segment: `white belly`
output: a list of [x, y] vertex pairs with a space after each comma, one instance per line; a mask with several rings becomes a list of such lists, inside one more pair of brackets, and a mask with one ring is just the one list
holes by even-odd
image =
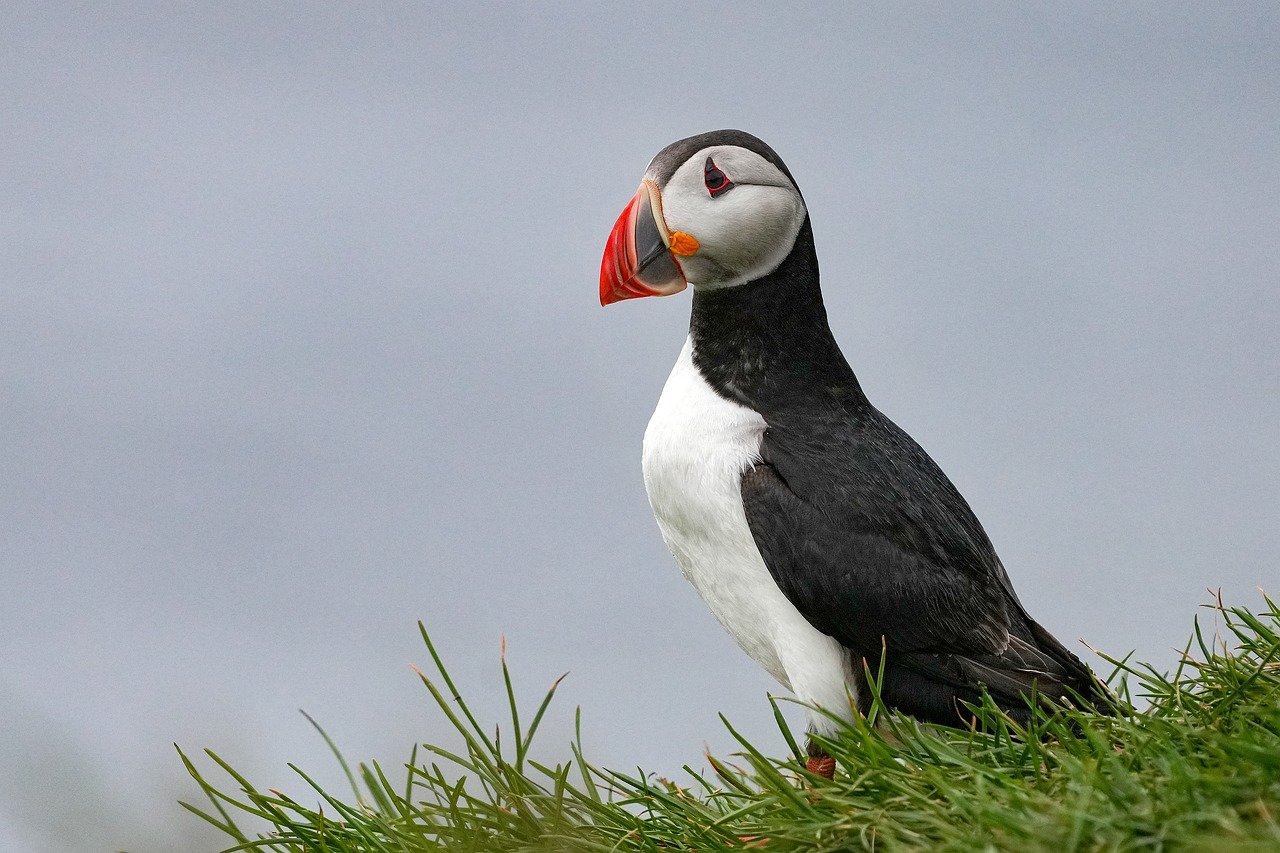
[[842, 715], [848, 713], [847, 689], [852, 689], [849, 655], [835, 640], [813, 628], [780, 591], [764, 563], [747, 524], [741, 498], [741, 473], [759, 461], [759, 450], [766, 423], [757, 412], [718, 395], [693, 365], [691, 340], [686, 342], [644, 435], [643, 466], [646, 490], [662, 534], [686, 578], [692, 583], [722, 626], [747, 653], [800, 698]]

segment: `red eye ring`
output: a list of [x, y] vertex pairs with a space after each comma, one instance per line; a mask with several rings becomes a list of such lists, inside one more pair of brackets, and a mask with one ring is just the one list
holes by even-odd
[[712, 157], [708, 156], [704, 166], [704, 185], [711, 197], [716, 197], [732, 188], [733, 184], [726, 174], [716, 166]]

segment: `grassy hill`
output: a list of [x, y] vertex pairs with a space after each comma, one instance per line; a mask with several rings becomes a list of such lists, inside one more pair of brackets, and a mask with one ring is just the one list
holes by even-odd
[[[972, 731], [926, 726], [876, 708], [871, 718], [846, 727], [828, 746], [841, 768], [832, 782], [805, 774], [795, 738], [773, 708], [793, 755], [769, 758], [740, 737], [742, 753], [713, 762], [710, 778], [693, 772], [681, 783], [600, 768], [588, 761], [577, 744], [564, 762], [550, 767], [528, 759], [529, 745], [555, 692], [554, 686], [531, 716], [522, 716], [503, 662], [511, 713], [500, 734], [474, 717], [423, 630], [437, 672], [421, 679], [438, 706], [466, 740], [465, 755], [426, 745], [390, 777], [377, 763], [347, 770], [353, 790], [341, 797], [317, 788], [314, 804], [259, 789], [210, 751], [206, 753], [221, 775], [217, 784], [185, 754], [181, 756], [209, 803], [186, 807], [227, 834], [229, 850], [314, 851], [505, 851], [980, 850], [1037, 851], [1114, 850], [1280, 850], [1280, 613], [1270, 598], [1261, 612], [1218, 606], [1221, 636], [1206, 637], [1198, 622], [1179, 667], [1168, 675], [1136, 662], [1117, 660], [1109, 682], [1122, 699], [1143, 709], [1110, 719], [1068, 710], [1036, 713], [1028, 730], [1020, 729], [990, 706], [979, 710], [984, 724]], [[239, 827], [246, 819], [271, 830], [252, 836]]]

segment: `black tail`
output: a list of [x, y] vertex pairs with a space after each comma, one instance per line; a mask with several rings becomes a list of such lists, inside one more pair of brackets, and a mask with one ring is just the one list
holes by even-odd
[[1086, 706], [1101, 714], [1115, 714], [1118, 706], [1114, 697], [1081, 660], [1035, 622], [1027, 618], [1019, 634], [1011, 634], [1007, 648], [997, 655], [967, 655], [921, 652], [887, 653], [880, 695], [887, 706], [927, 721], [951, 725], [967, 725], [974, 715], [966, 706], [980, 704], [982, 689], [1013, 719], [1025, 722], [1029, 716], [1029, 702], [1037, 700]]

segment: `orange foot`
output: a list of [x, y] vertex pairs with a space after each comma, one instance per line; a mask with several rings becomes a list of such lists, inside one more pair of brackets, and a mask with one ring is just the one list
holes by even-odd
[[825, 755], [819, 756], [812, 756], [807, 759], [806, 768], [809, 772], [827, 779], [833, 779], [836, 766], [835, 758]]

